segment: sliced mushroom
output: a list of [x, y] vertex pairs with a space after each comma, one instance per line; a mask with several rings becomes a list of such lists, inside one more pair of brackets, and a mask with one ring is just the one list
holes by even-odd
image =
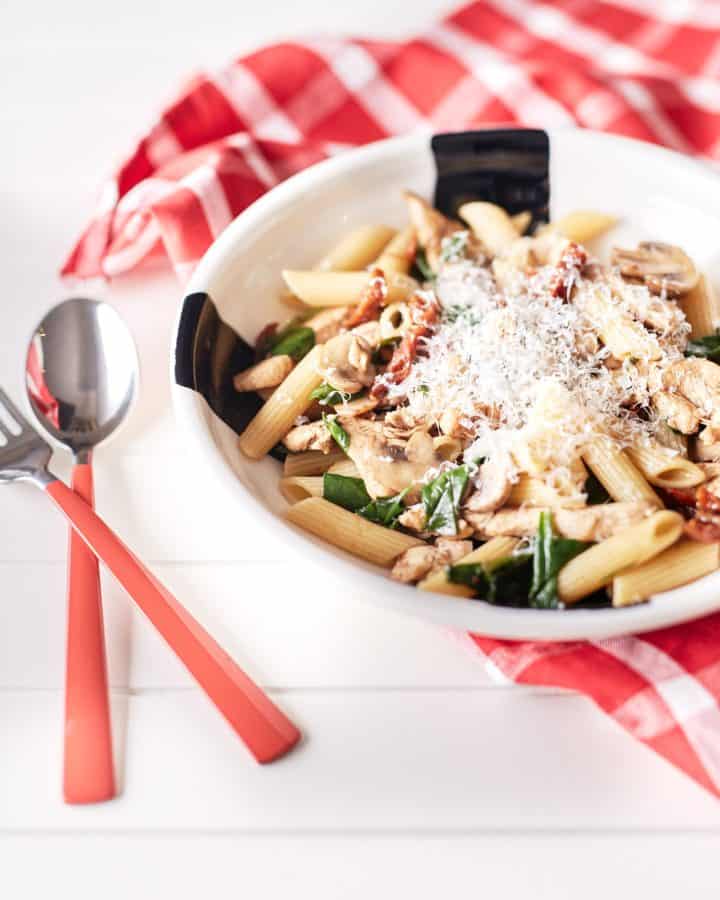
[[653, 293], [660, 294], [664, 291], [670, 296], [677, 296], [688, 292], [696, 285], [699, 275], [692, 260], [682, 249], [674, 245], [658, 242], [640, 242], [635, 250], [613, 247], [612, 256], [612, 263], [618, 266], [622, 275], [627, 278], [644, 282]]
[[372, 349], [369, 343], [359, 335], [348, 332], [338, 335], [330, 340], [320, 348], [317, 370], [329, 384], [341, 391], [352, 394], [372, 384], [375, 376], [375, 369], [372, 363]]
[[235, 389], [240, 392], [258, 391], [277, 387], [287, 376], [293, 368], [294, 364], [292, 359], [288, 354], [269, 357], [235, 376], [233, 382]]
[[495, 511], [505, 504], [512, 490], [512, 483], [510, 477], [508, 460], [501, 458], [494, 458], [482, 463], [475, 478], [476, 489], [470, 496], [464, 508], [467, 512], [482, 513]]
[[320, 451], [327, 454], [335, 447], [334, 441], [323, 422], [313, 422], [295, 427], [286, 435], [282, 442], [287, 449], [292, 452], [300, 452], [310, 450]]

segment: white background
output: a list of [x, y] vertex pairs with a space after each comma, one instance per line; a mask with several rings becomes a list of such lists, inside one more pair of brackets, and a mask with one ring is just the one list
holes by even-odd
[[[623, 733], [582, 698], [552, 691], [503, 688], [490, 684], [479, 661], [448, 634], [365, 605], [353, 586], [329, 581], [298, 558], [282, 558], [227, 506], [210, 473], [199, 470], [171, 418], [167, 371], [171, 323], [181, 291], [171, 279], [127, 279], [105, 293], [132, 326], [144, 369], [142, 400], [123, 435], [96, 456], [98, 506], [136, 551], [295, 719], [308, 736], [305, 744], [284, 761], [263, 769], [257, 766], [129, 602], [109, 580], [104, 583], [121, 798], [90, 809], [64, 807], [60, 798], [65, 526], [41, 496], [24, 487], [3, 488], [0, 503], [0, 892], [3, 897], [272, 897], [329, 898], [477, 896], [507, 897], [716, 897], [720, 803]], [[432, 0], [397, 3], [367, 0], [360, 4], [236, 0], [19, 3], [0, 5], [0, 258], [2, 262], [0, 382], [18, 396], [27, 334], [46, 308], [65, 294], [54, 272], [91, 210], [100, 182], [186, 75], [270, 40], [317, 30], [396, 37], [418, 29], [449, 7]]]

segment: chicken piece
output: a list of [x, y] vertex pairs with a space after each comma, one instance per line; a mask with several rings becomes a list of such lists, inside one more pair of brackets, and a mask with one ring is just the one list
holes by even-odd
[[443, 434], [456, 438], [461, 441], [466, 441], [472, 438], [473, 434], [472, 429], [472, 423], [466, 415], [456, 408], [449, 407], [442, 412], [438, 421], [438, 425]]
[[326, 454], [330, 452], [335, 446], [335, 442], [322, 421], [300, 425], [294, 428], [286, 435], [282, 442], [289, 451], [294, 453], [309, 450], [316, 450]]
[[350, 441], [347, 453], [357, 467], [371, 497], [391, 496], [400, 492], [410, 485], [421, 480], [429, 468], [438, 466], [443, 461], [435, 454], [432, 438], [425, 431], [417, 431], [406, 441], [387, 434], [383, 422], [364, 419], [340, 416], [338, 420], [349, 436]]
[[459, 540], [440, 538], [436, 544], [413, 547], [403, 553], [395, 562], [391, 574], [394, 579], [406, 583], [416, 583], [436, 570], [453, 564], [471, 552], [473, 548], [472, 542], [468, 540]]
[[302, 324], [307, 327], [312, 328], [315, 333], [315, 344], [323, 344], [340, 333], [347, 315], [347, 307], [341, 307], [339, 308], [329, 308], [322, 311], [305, 320]]
[[[664, 390], [683, 397], [695, 408], [697, 416], [704, 423], [720, 429], [720, 366], [706, 359], [700, 358], [687, 358], [672, 363], [663, 370], [661, 376], [661, 385]], [[677, 429], [683, 431], [682, 427]]]
[[238, 392], [258, 391], [278, 387], [294, 367], [293, 359], [288, 354], [268, 357], [235, 376], [233, 380], [233, 385]]
[[619, 267], [621, 274], [627, 278], [644, 282], [653, 293], [658, 294], [666, 293], [671, 296], [678, 296], [688, 292], [696, 285], [699, 276], [693, 262], [682, 249], [674, 245], [658, 242], [640, 242], [635, 250], [613, 247], [612, 256], [612, 263]]
[[679, 395], [664, 391], [660, 391], [652, 396], [651, 400], [653, 407], [660, 417], [665, 420], [670, 427], [686, 435], [693, 434], [698, 430], [700, 423], [700, 416], [694, 405]]
[[426, 514], [423, 504], [418, 503], [411, 506], [407, 509], [398, 517], [398, 521], [403, 527], [416, 532], [423, 532], [426, 519]]
[[498, 457], [490, 459], [482, 464], [474, 480], [476, 488], [467, 501], [464, 508], [467, 512], [478, 513], [494, 512], [505, 504], [512, 490], [512, 482], [510, 478], [510, 462], [507, 458]]
[[690, 332], [683, 312], [678, 304], [673, 300], [666, 299], [651, 292], [646, 285], [629, 284], [618, 278], [612, 278], [611, 283], [614, 291], [621, 301], [624, 309], [630, 312], [634, 318], [661, 335], [676, 335]]
[[467, 231], [460, 223], [449, 219], [435, 209], [422, 198], [413, 192], [406, 191], [404, 195], [408, 206], [410, 221], [416, 230], [419, 244], [424, 249], [428, 264], [434, 272], [438, 272], [441, 265], [442, 244], [444, 239], [460, 232]]
[[381, 331], [381, 327], [379, 321], [368, 321], [351, 329], [351, 333], [360, 337], [374, 349], [379, 345], [382, 338]]
[[375, 368], [372, 362], [372, 348], [362, 337], [351, 333], [343, 333], [331, 339], [320, 348], [317, 366], [317, 371], [327, 382], [340, 391], [352, 394], [373, 383], [375, 376]]
[[552, 511], [555, 530], [560, 536], [582, 541], [601, 541], [637, 523], [658, 508], [648, 501], [594, 505], [579, 509], [539, 507], [532, 508], [504, 509], [494, 513], [472, 513], [466, 509], [465, 517], [475, 530], [475, 536], [483, 540], [498, 536], [534, 536], [537, 530], [540, 513]]

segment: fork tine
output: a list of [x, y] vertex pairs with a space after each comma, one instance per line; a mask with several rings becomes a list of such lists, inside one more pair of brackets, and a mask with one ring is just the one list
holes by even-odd
[[[10, 399], [3, 389], [0, 386], [0, 405], [4, 406], [6, 411], [19, 427], [21, 432], [32, 429], [26, 419]], [[0, 430], [9, 438], [15, 437], [0, 420]]]

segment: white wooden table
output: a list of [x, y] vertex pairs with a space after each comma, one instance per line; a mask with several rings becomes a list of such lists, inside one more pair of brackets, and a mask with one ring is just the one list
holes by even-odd
[[[268, 768], [257, 767], [164, 646], [110, 579], [103, 582], [121, 796], [110, 804], [80, 809], [62, 805], [60, 791], [66, 530], [58, 515], [31, 488], [5, 488], [0, 501], [0, 896], [163, 897], [217, 896], [342, 898], [467, 896], [522, 897], [692, 896], [715, 897], [720, 803], [618, 730], [581, 697], [549, 691], [497, 687], [489, 681], [480, 662], [444, 632], [367, 606], [352, 584], [329, 581], [298, 558], [282, 557], [257, 534], [251, 517], [231, 516], [211, 473], [198, 470], [171, 415], [167, 368], [171, 323], [181, 292], [170, 278], [125, 280], [105, 292], [133, 328], [143, 362], [143, 396], [130, 425], [96, 460], [98, 505], [107, 518], [233, 655], [258, 678], [302, 727], [308, 739], [292, 756]], [[356, 7], [319, 0], [291, 2], [128, 0], [118, 6], [77, 0], [52, 5], [5, 0], [0, 9], [0, 256], [2, 263], [0, 382], [19, 395], [26, 338], [43, 311], [65, 293], [54, 273], [89, 212], [101, 179], [187, 73], [279, 36], [316, 30], [396, 36], [421, 26], [448, 6], [435, 0], [368, 0]]]

